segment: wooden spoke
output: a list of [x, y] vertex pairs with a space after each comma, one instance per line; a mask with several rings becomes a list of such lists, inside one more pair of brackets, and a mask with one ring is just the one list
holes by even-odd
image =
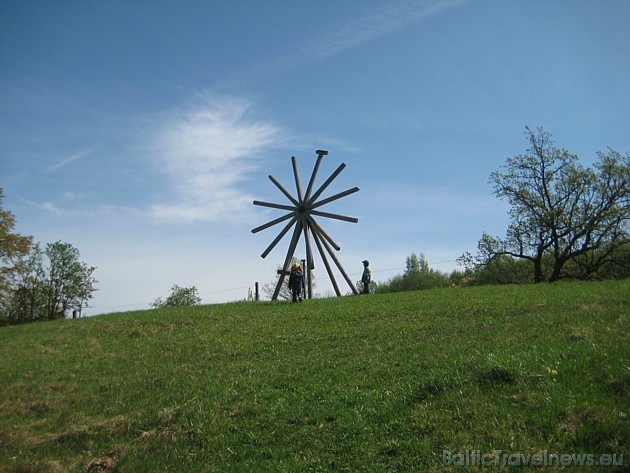
[[268, 177], [278, 188], [295, 206], [299, 206], [299, 202], [278, 182], [273, 176], [269, 175]]
[[308, 219], [310, 224], [313, 228], [315, 230], [327, 241], [338, 251], [340, 251], [340, 247], [321, 227], [309, 214]]
[[305, 218], [303, 218], [302, 223], [303, 229], [306, 248], [306, 268], [305, 268], [307, 279], [308, 284], [307, 288], [308, 292], [308, 299], [312, 298], [312, 291], [313, 287], [312, 282], [312, 270], [314, 269], [314, 265], [310, 240], [310, 227], [307, 222]]
[[284, 210], [295, 211], [295, 207], [287, 206], [289, 205], [278, 204], [260, 201], [254, 201], [253, 203], [254, 205], [267, 207]]
[[321, 206], [357, 192], [360, 190], [357, 186], [353, 188], [345, 191], [332, 196], [320, 201], [313, 205], [309, 207], [310, 210], [315, 209]]
[[256, 233], [260, 231], [264, 230], [284, 221], [294, 216], [294, 212], [289, 213], [283, 216], [273, 220], [265, 224], [255, 228], [251, 230], [252, 233]]
[[332, 271], [324, 250], [322, 246], [321, 238], [315, 230], [313, 233], [313, 238], [315, 242], [319, 252], [332, 284], [336, 294], [338, 297], [342, 295], [337, 284], [335, 276]]
[[318, 156], [308, 185], [306, 194], [304, 198], [304, 202], [309, 200], [317, 173], [324, 155], [325, 154], [318, 154]]
[[289, 264], [297, 246], [297, 245], [301, 231], [301, 223], [297, 221], [289, 248], [283, 266], [283, 271], [280, 275], [277, 285], [272, 296], [272, 300], [276, 300], [283, 283], [284, 283], [284, 279], [289, 269]]
[[353, 223], [357, 223], [358, 219], [353, 217], [349, 217], [331, 213], [323, 212], [315, 210], [309, 210], [311, 214], [323, 217], [335, 219], [349, 222]]
[[302, 192], [300, 179], [299, 175], [299, 171], [297, 165], [297, 161], [294, 155], [291, 159], [292, 159], [292, 164], [295, 182], [298, 195], [298, 200], [301, 204], [303, 201], [303, 196]]
[[311, 198], [308, 203], [312, 203], [316, 201], [317, 199], [330, 184], [340, 173], [346, 166], [343, 162], [337, 169], [324, 183], [316, 192]]
[[334, 262], [354, 294], [358, 296], [358, 292], [354, 284], [345, 271], [332, 249], [328, 244], [327, 240], [323, 240], [324, 247], [325, 247], [331, 258]]
[[294, 216], [293, 218], [284, 228], [277, 236], [264, 252], [260, 255], [263, 259], [270, 253], [280, 240], [284, 237], [291, 227], [295, 224], [296, 219]]

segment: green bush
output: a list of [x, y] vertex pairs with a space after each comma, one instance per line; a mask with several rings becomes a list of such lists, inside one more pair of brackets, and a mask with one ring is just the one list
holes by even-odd
[[170, 307], [176, 307], [196, 305], [200, 303], [201, 299], [198, 294], [198, 290], [194, 285], [189, 288], [181, 287], [175, 284], [171, 289], [171, 293], [164, 301], [160, 298], [156, 299], [151, 305], [155, 308]]
[[452, 285], [449, 276], [433, 269], [426, 272], [416, 272], [405, 275], [399, 275], [395, 276], [388, 281], [384, 283], [379, 284], [376, 291], [378, 293], [395, 293], [399, 292], [423, 290], [435, 288], [447, 287]]

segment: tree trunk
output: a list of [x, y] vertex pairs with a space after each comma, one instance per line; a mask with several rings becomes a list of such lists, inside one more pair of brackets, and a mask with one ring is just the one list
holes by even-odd
[[536, 255], [537, 256], [533, 259], [534, 267], [534, 283], [539, 283], [543, 281], [542, 260], [543, 256], [543, 252], [539, 250]]
[[556, 258], [554, 262], [554, 267], [552, 273], [550, 277], [549, 282], [555, 282], [561, 279], [561, 271], [566, 261], [566, 259], [562, 258]]

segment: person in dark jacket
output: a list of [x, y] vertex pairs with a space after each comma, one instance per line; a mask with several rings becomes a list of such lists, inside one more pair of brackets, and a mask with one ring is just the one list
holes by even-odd
[[301, 267], [298, 263], [295, 263], [292, 268], [289, 278], [288, 286], [292, 293], [292, 302], [295, 303], [299, 300], [299, 302], [302, 302], [301, 294], [302, 286], [303, 273]]
[[363, 289], [362, 293], [364, 294], [368, 294], [370, 293], [371, 271], [369, 267], [369, 261], [365, 260], [361, 263], [363, 263], [364, 269], [362, 276], [361, 282], [363, 283]]

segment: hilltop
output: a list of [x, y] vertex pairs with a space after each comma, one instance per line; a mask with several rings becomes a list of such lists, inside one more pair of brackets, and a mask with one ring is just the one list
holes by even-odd
[[[62, 472], [69, 471], [258, 471], [443, 471], [443, 455], [468, 452], [534, 455], [563, 454], [623, 455], [628, 465], [630, 366], [629, 336], [630, 280], [620, 281], [460, 288], [306, 301], [302, 304], [250, 302], [141, 311], [0, 328], [0, 386], [0, 471]], [[488, 471], [509, 471], [505, 461]], [[605, 471], [624, 471], [624, 466], [614, 465]]]

